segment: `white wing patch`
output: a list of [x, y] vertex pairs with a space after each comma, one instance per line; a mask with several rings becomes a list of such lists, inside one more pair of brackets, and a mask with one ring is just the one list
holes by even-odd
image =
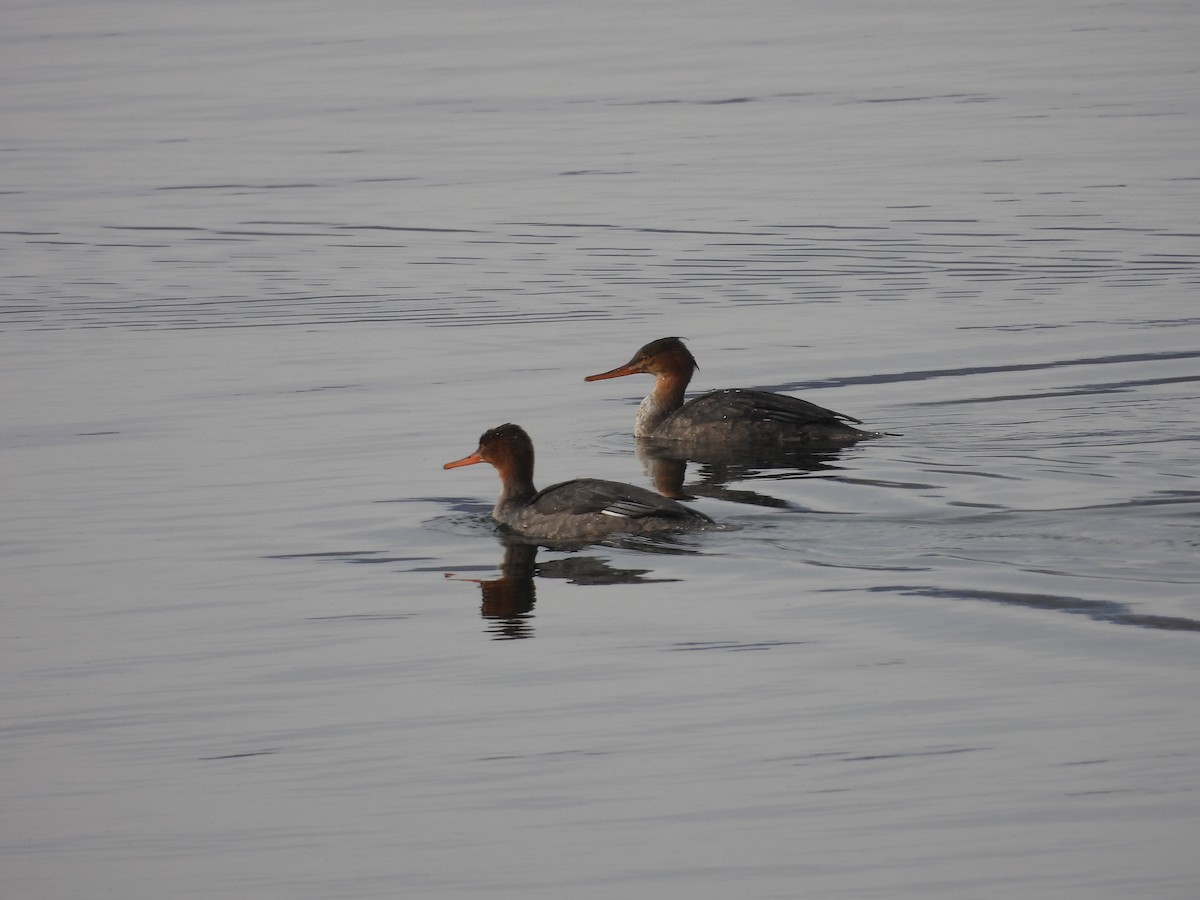
[[651, 509], [644, 504], [640, 504], [635, 501], [617, 501], [604, 508], [601, 512], [602, 514], [618, 518], [634, 518], [646, 515]]

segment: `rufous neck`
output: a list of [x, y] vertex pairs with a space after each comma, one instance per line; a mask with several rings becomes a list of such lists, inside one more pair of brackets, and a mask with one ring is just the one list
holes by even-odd
[[528, 502], [537, 492], [533, 482], [533, 460], [509, 456], [494, 463], [501, 481], [501, 493], [496, 506]]
[[658, 373], [651, 393], [657, 406], [670, 412], [682, 406], [686, 389], [691, 379], [691, 372], [685, 369], [674, 369]]
[[643, 437], [651, 436], [658, 426], [669, 416], [683, 405], [685, 391], [690, 379], [690, 372], [672, 371], [657, 374], [654, 386], [651, 391], [639, 406], [635, 426], [635, 435]]

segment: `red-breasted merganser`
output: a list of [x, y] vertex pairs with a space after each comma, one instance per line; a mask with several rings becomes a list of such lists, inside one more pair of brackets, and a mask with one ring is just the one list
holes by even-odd
[[510, 423], [488, 430], [481, 436], [478, 449], [464, 458], [444, 464], [445, 469], [486, 462], [495, 467], [501, 480], [501, 493], [492, 511], [495, 520], [528, 537], [562, 541], [600, 538], [613, 533], [642, 534], [693, 529], [714, 523], [707, 515], [640, 487], [606, 480], [580, 479], [562, 482], [538, 491], [533, 485], [534, 451], [532, 441], [522, 428]]
[[879, 435], [853, 427], [850, 423], [862, 424], [860, 420], [787, 395], [752, 389], [729, 389], [714, 391], [684, 402], [684, 393], [698, 364], [680, 338], [666, 337], [647, 344], [638, 350], [627, 364], [606, 372], [585, 377], [588, 382], [642, 373], [655, 375], [655, 383], [647, 397], [641, 401], [636, 416], [634, 433], [636, 437], [703, 444], [748, 445], [844, 444]]

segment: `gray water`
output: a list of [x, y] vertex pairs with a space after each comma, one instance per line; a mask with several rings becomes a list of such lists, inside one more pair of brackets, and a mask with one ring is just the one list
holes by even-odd
[[[145, 3], [7, 2], [0, 45], [3, 652], [0, 656], [0, 877], [5, 897], [279, 898], [468, 897], [1194, 898], [1200, 809], [1200, 483], [1197, 479], [1200, 243], [1200, 8], [1188, 3], [458, 3]], [[767, 386], [849, 413], [891, 436], [807, 459], [661, 461], [639, 458], [629, 431], [647, 378], [583, 384], [655, 337], [683, 334], [702, 365], [693, 388]], [[502, 421], [522, 423], [537, 443], [539, 485], [581, 474], [684, 488], [723, 528], [677, 539], [526, 552], [508, 546], [487, 517], [499, 484], [488, 467], [441, 471]]]

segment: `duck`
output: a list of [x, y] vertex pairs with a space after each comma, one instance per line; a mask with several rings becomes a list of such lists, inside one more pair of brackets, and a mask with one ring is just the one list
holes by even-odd
[[603, 479], [583, 478], [560, 482], [538, 491], [533, 484], [534, 448], [531, 438], [519, 425], [507, 423], [483, 432], [476, 451], [462, 458], [443, 464], [446, 470], [485, 462], [495, 467], [501, 483], [501, 491], [492, 511], [492, 519], [527, 538], [563, 542], [596, 540], [615, 534], [641, 535], [701, 529], [715, 524], [713, 519], [702, 512], [638, 486]]
[[584, 377], [591, 382], [638, 374], [653, 374], [656, 382], [637, 408], [633, 436], [643, 439], [714, 446], [745, 447], [816, 445], [842, 445], [881, 435], [854, 426], [864, 424], [859, 419], [789, 395], [747, 388], [715, 390], [684, 402], [685, 391], [699, 365], [680, 337], [664, 337], [643, 345], [628, 362], [609, 371]]

